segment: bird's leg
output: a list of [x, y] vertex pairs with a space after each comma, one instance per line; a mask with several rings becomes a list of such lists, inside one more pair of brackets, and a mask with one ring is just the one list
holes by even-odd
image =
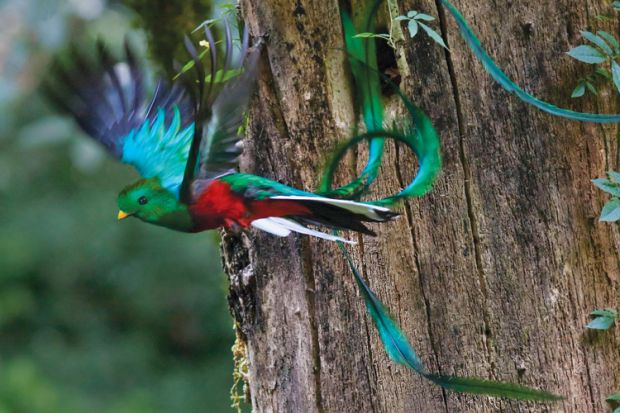
[[245, 228], [236, 221], [234, 220], [229, 219], [225, 219], [224, 226], [227, 230], [237, 235], [239, 235]]

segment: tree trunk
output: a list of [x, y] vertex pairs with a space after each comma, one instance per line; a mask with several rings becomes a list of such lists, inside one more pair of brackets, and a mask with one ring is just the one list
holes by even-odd
[[[583, 124], [555, 118], [523, 104], [492, 81], [462, 41], [453, 20], [433, 0], [398, 2], [399, 14], [414, 9], [440, 17], [433, 25], [446, 36], [451, 52], [447, 53], [422, 33], [412, 40], [397, 39], [397, 59], [403, 91], [429, 113], [442, 139], [444, 169], [432, 193], [402, 206], [403, 219], [373, 227], [378, 237], [356, 237], [358, 244], [350, 248], [363, 275], [394, 316], [430, 370], [444, 374], [466, 375], [517, 382], [565, 395], [565, 401], [549, 405], [492, 399], [446, 392], [388, 359], [336, 244], [303, 236], [276, 237], [256, 232], [224, 235], [224, 262], [231, 279], [230, 304], [246, 343], [252, 406], [256, 412], [484, 412], [507, 411], [556, 412], [603, 412], [609, 409], [604, 398], [620, 389], [620, 328], [605, 332], [586, 331], [587, 316], [594, 308], [617, 307], [620, 301], [618, 246], [620, 241], [616, 227], [596, 221], [606, 197], [589, 182], [617, 165], [616, 126]], [[349, 136], [356, 121], [351, 79], [345, 59], [338, 0], [242, 0], [242, 10], [254, 36], [266, 36], [257, 94], [252, 106], [243, 169], [309, 190], [315, 189], [328, 150]], [[490, 53], [517, 83], [560, 106], [595, 112], [617, 112], [611, 92], [594, 99], [571, 100], [569, 95], [585, 67], [563, 54], [579, 42], [579, 30], [609, 26], [590, 17], [610, 11], [603, 0], [465, 2], [455, 1]], [[381, 177], [372, 195], [384, 197], [405, 186], [416, 171], [415, 159], [404, 149], [388, 145]], [[363, 149], [339, 178], [350, 178], [364, 165]], [[379, 61], [390, 66], [390, 49], [384, 47]], [[386, 96], [386, 104], [394, 111], [398, 99]]]

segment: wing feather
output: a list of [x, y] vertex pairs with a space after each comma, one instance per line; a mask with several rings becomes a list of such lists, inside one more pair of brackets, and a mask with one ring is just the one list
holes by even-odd
[[[194, 116], [190, 101], [182, 85], [160, 79], [155, 92], [151, 97], [147, 96], [144, 84], [146, 75], [127, 41], [124, 45], [125, 56], [122, 60], [112, 56], [103, 43], [97, 42], [97, 59], [88, 59], [76, 47], [72, 48], [69, 57], [70, 64], [61, 64], [59, 60], [54, 63], [51, 73], [44, 83], [44, 91], [59, 108], [73, 117], [78, 125], [92, 138], [101, 144], [115, 157], [134, 166], [146, 177], [156, 176], [151, 171], [153, 163], [151, 152], [162, 146], [157, 139], [146, 139], [156, 137], [163, 124], [169, 124], [177, 112], [182, 116], [181, 123], [184, 127], [191, 127]], [[127, 141], [138, 135], [145, 140], [140, 146], [140, 152], [133, 152], [130, 157], [125, 154]], [[159, 154], [157, 161], [165, 160], [163, 154]], [[161, 116], [162, 110], [166, 116]]]
[[194, 61], [194, 70], [171, 82], [160, 77], [152, 94], [147, 94], [145, 84], [146, 75], [129, 43], [125, 42], [123, 59], [115, 58], [101, 42], [97, 43], [97, 59], [89, 59], [75, 48], [70, 52], [70, 64], [63, 64], [56, 60], [50, 75], [43, 86], [49, 97], [59, 108], [73, 117], [78, 125], [92, 138], [101, 144], [116, 158], [135, 167], [144, 178], [158, 177], [163, 186], [183, 200], [198, 172], [204, 169], [206, 178], [213, 171], [230, 170], [241, 152], [237, 133], [247, 106], [252, 87], [258, 53], [251, 53], [247, 60], [249, 37], [247, 29], [243, 33], [239, 63], [233, 65], [234, 46], [230, 27], [225, 23], [224, 59], [217, 59], [217, 42], [208, 26], [204, 32], [209, 48], [208, 69], [203, 66], [198, 51], [188, 37], [185, 42], [186, 48]]
[[[238, 159], [242, 152], [243, 147], [240, 143], [243, 137], [239, 132], [245, 116], [255, 80], [257, 63], [260, 52], [260, 45], [255, 46], [252, 50], [249, 50], [249, 35], [246, 29], [243, 36], [241, 56], [246, 56], [243, 64], [234, 68], [221, 72], [220, 76], [222, 77], [231, 72], [242, 72], [225, 83], [225, 85], [215, 98], [211, 107], [211, 115], [207, 121], [203, 131], [202, 146], [200, 156], [200, 168], [199, 177], [205, 179], [216, 177], [233, 170], [237, 167]], [[226, 62], [223, 67], [229, 67]]]

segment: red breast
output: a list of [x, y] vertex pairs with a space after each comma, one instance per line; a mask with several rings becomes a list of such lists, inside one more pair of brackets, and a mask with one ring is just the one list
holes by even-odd
[[207, 185], [189, 209], [198, 231], [223, 227], [229, 227], [235, 224], [247, 228], [253, 220], [270, 217], [299, 216], [311, 214], [309, 209], [294, 201], [265, 199], [261, 200], [246, 199], [231, 190], [230, 185], [222, 181], [216, 180]]

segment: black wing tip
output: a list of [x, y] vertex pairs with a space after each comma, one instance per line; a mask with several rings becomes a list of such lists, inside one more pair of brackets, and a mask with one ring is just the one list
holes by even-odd
[[[40, 93], [56, 110], [72, 117], [81, 129], [118, 157], [119, 153], [118, 141], [124, 137], [126, 133], [140, 123], [140, 108], [144, 102], [144, 94], [142, 85], [144, 74], [137, 66], [137, 61], [126, 37], [125, 56], [121, 53], [116, 53], [100, 38], [89, 41], [91, 50], [86, 49], [84, 41], [72, 41], [66, 49], [58, 53], [51, 59], [49, 72], [41, 81], [39, 88]], [[130, 70], [129, 77], [121, 75], [119, 64], [127, 63]]]
[[356, 213], [335, 205], [308, 200], [309, 201], [296, 201], [309, 209], [310, 214], [305, 216], [298, 216], [294, 218], [300, 220], [308, 224], [323, 226], [334, 229], [339, 229], [350, 230], [371, 236], [377, 236], [376, 232], [369, 228], [366, 224], [387, 222], [396, 219], [400, 214], [387, 208], [373, 209], [373, 214], [367, 214]]
[[387, 210], [389, 211], [377, 211], [377, 213], [383, 220], [383, 222], [388, 221], [392, 221], [400, 218], [401, 214], [398, 212], [391, 210]]

